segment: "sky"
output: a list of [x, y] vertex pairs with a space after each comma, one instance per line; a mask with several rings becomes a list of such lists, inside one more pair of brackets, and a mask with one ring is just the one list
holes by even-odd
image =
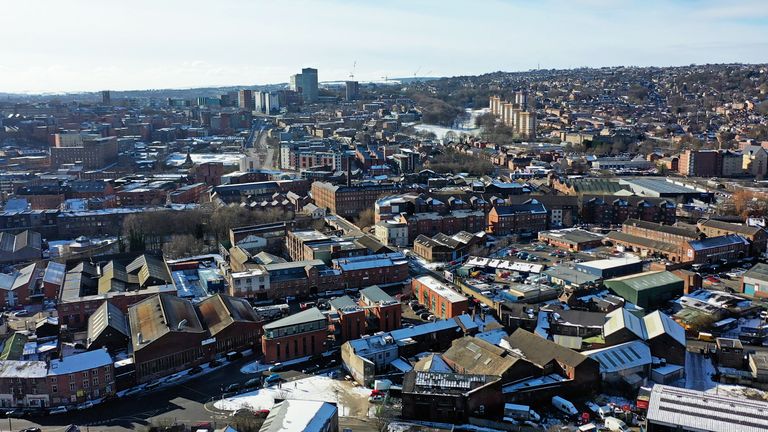
[[303, 67], [318, 67], [320, 81], [346, 80], [353, 71], [355, 79], [369, 81], [390, 77], [475, 75], [489, 72], [591, 66], [662, 66], [729, 62], [768, 63], [768, 0], [384, 0], [119, 0], [0, 0], [0, 92], [24, 93], [146, 89], [265, 84], [285, 82]]

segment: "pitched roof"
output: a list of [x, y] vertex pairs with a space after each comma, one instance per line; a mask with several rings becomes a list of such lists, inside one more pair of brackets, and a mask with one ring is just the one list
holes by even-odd
[[274, 321], [263, 326], [264, 330], [280, 328], [305, 323], [328, 319], [318, 308], [314, 307], [288, 316], [279, 320]]
[[122, 311], [116, 306], [105, 300], [93, 313], [88, 319], [87, 335], [89, 347], [107, 328], [111, 328], [129, 338], [129, 330], [126, 318]]
[[504, 339], [513, 351], [521, 353], [525, 359], [538, 366], [543, 367], [553, 361], [565, 364], [572, 367], [576, 367], [588, 359], [588, 357], [570, 349], [559, 345], [520, 328]]
[[656, 311], [642, 318], [646, 329], [647, 336], [649, 340], [663, 334], [668, 334], [677, 342], [684, 346], [686, 345], [685, 329], [682, 326], [667, 315], [659, 311]]
[[158, 294], [129, 307], [129, 321], [133, 340], [134, 352], [149, 345], [156, 340], [171, 332], [206, 333], [191, 302], [170, 294]]
[[214, 336], [231, 324], [235, 322], [255, 322], [259, 320], [247, 300], [220, 294], [216, 294], [200, 302], [198, 306], [202, 320], [206, 325], [211, 335]]
[[521, 358], [510, 355], [505, 349], [474, 337], [468, 336], [455, 340], [453, 340], [451, 347], [441, 356], [446, 360], [459, 366], [459, 371], [465, 373], [483, 375], [487, 374], [492, 375], [502, 375], [517, 362], [521, 360]]
[[748, 236], [754, 235], [764, 230], [762, 227], [752, 226], [747, 225], [743, 224], [736, 224], [710, 219], [705, 220], [698, 223], [702, 226], [731, 232]]

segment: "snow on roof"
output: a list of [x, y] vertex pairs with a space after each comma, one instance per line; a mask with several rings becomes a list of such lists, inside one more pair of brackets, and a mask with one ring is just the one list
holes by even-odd
[[577, 267], [586, 267], [603, 270], [622, 266], [626, 265], [635, 264], [642, 261], [638, 258], [633, 256], [632, 257], [616, 258], [604, 259], [579, 263], [578, 263]]
[[85, 352], [64, 357], [63, 359], [57, 359], [51, 360], [49, 374], [52, 375], [64, 375], [77, 372], [86, 371], [92, 369], [109, 365], [113, 363], [112, 359], [108, 352], [104, 349]]
[[443, 283], [431, 276], [427, 275], [416, 278], [416, 280], [436, 294], [452, 303], [463, 301], [467, 301], [467, 298], [453, 289], [447, 284]]
[[673, 425], [686, 430], [703, 430], [715, 432], [760, 432], [768, 430], [768, 418], [765, 414], [768, 409], [767, 402], [703, 392], [656, 384], [652, 389], [650, 397], [647, 418], [650, 423], [669, 425]]
[[5, 361], [0, 361], [0, 378], [45, 378], [47, 375], [47, 366], [45, 361], [27, 361], [7, 360]]
[[414, 369], [413, 368], [409, 363], [408, 363], [402, 359], [401, 358], [397, 358], [390, 363], [390, 365], [403, 372], [408, 372]]
[[337, 407], [327, 402], [291, 399], [275, 404], [260, 430], [267, 432], [320, 432], [326, 429], [325, 427], [337, 413]]

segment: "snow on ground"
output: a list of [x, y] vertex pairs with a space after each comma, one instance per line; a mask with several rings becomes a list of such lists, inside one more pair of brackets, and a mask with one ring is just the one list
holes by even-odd
[[[193, 162], [197, 164], [208, 162], [221, 162], [225, 165], [235, 166], [238, 165], [243, 155], [238, 153], [191, 153], [190, 156]], [[186, 153], [172, 153], [166, 160], [166, 164], [169, 166], [182, 166], [186, 160]]]
[[446, 127], [437, 125], [425, 124], [418, 124], [414, 126], [415, 130], [420, 131], [431, 132], [435, 134], [438, 139], [443, 139], [448, 132], [454, 132], [457, 136], [466, 135], [478, 136], [482, 129], [475, 127], [476, 118], [481, 115], [490, 111], [488, 108], [476, 110], [466, 109], [464, 115], [459, 117], [454, 123], [453, 127]]
[[762, 390], [744, 386], [723, 384], [717, 384], [715, 388], [707, 390], [707, 393], [720, 395], [724, 395], [762, 401], [768, 400], [768, 392]]
[[716, 384], [711, 378], [716, 372], [715, 368], [711, 360], [698, 353], [687, 351], [685, 369], [686, 374], [685, 387], [689, 389], [704, 391], [715, 388]]
[[261, 389], [217, 401], [214, 405], [216, 409], [232, 411], [242, 408], [248, 408], [253, 410], [272, 409], [276, 399], [307, 400], [317, 400], [337, 403], [340, 415], [349, 416], [367, 416], [368, 406], [367, 398], [370, 394], [370, 390], [365, 388], [355, 386], [349, 382], [335, 380], [325, 376], [313, 376], [306, 378], [283, 383], [279, 386], [274, 386]]

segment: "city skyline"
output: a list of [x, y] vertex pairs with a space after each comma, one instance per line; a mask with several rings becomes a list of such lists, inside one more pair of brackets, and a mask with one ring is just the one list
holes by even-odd
[[27, 93], [96, 91], [101, 89], [126, 90], [256, 85], [288, 82], [290, 75], [304, 67], [318, 68], [320, 81], [344, 81], [354, 70], [355, 80], [376, 81], [391, 77], [475, 75], [495, 71], [521, 71], [533, 69], [615, 66], [667, 66], [709, 63], [762, 63], [768, 61], [768, 3], [746, 0], [724, 6], [714, 1], [639, 2], [602, 0], [567, 2], [553, 0], [530, 4], [514, 1], [489, 1], [480, 6], [457, 1], [391, 2], [384, 6], [340, 0], [321, 2], [293, 1], [290, 5], [230, 0], [217, 3], [215, 7], [180, 1], [109, 4], [80, 1], [46, 4], [46, 14], [39, 14], [39, 3], [31, 2], [4, 7], [5, 20], [0, 36], [10, 43], [0, 63], [0, 92]]

